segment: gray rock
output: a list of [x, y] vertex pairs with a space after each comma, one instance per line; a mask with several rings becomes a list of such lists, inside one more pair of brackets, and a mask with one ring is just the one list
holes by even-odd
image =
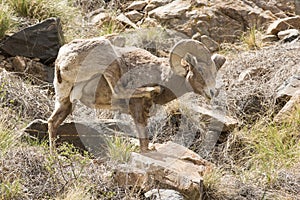
[[298, 38], [299, 38], [300, 34], [299, 30], [295, 29], [289, 29], [287, 30], [286, 30], [278, 32], [278, 38], [284, 42], [290, 42]]
[[153, 189], [145, 193], [145, 197], [148, 198], [150, 198], [154, 200], [184, 200], [184, 197], [178, 192], [174, 190], [166, 189]]
[[295, 94], [299, 91], [300, 91], [300, 74], [296, 74], [298, 75], [294, 75], [284, 82], [277, 90], [276, 98], [292, 97]]
[[64, 41], [61, 27], [60, 20], [56, 18], [50, 18], [40, 23], [30, 27], [24, 29], [14, 34], [1, 42], [0, 47], [0, 51], [11, 56], [22, 56], [30, 58], [39, 58], [43, 62], [48, 63], [52, 62], [56, 59], [59, 49], [62, 45]]

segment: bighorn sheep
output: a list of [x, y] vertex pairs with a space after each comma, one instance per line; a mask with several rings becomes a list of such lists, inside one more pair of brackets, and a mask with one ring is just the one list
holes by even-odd
[[56, 95], [55, 109], [48, 121], [49, 137], [51, 150], [54, 146], [54, 143], [57, 136], [57, 128], [62, 123], [72, 110], [72, 103], [74, 99], [77, 99], [87, 106], [92, 108], [107, 109], [117, 109], [123, 112], [128, 112], [133, 118], [139, 135], [140, 145], [140, 149], [143, 153], [148, 150], [148, 145], [149, 141], [145, 131], [150, 108], [154, 104], [164, 104], [188, 92], [194, 92], [210, 98], [215, 94], [215, 81], [217, 70], [225, 63], [225, 58], [221, 56], [216, 56], [212, 58], [210, 52], [202, 43], [190, 39], [181, 41], [176, 44], [171, 51], [169, 61], [165, 58], [158, 58], [147, 51], [139, 48], [131, 47], [117, 47], [112, 45], [110, 41], [102, 37], [83, 40], [76, 40], [63, 46], [60, 50], [55, 64], [55, 73], [54, 84]]

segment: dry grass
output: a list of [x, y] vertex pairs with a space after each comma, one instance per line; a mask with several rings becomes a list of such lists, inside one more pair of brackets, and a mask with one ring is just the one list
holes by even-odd
[[261, 31], [257, 30], [255, 26], [253, 27], [252, 27], [246, 32], [241, 36], [241, 41], [246, 47], [246, 49], [252, 50], [256, 50], [261, 49], [262, 45], [263, 47], [262, 39], [262, 35], [263, 35]]
[[[300, 171], [296, 170], [300, 163], [300, 139], [299, 135], [300, 125], [300, 108], [292, 114], [291, 120], [278, 124], [268, 122], [269, 120], [260, 121], [250, 128], [245, 128], [241, 130], [233, 132], [228, 138], [227, 142], [219, 146], [219, 150], [215, 152], [217, 157], [213, 161], [222, 171], [222, 178], [216, 178], [218, 174], [218, 170], [207, 175], [206, 186], [207, 190], [206, 194], [212, 199], [219, 199], [218, 197], [222, 197], [221, 199], [228, 199], [242, 192], [242, 188], [248, 188], [246, 196], [251, 195], [253, 199], [260, 199], [264, 197], [266, 199], [299, 199], [300, 185], [299, 181], [300, 177]], [[228, 180], [226, 177], [230, 177]]]
[[100, 165], [94, 162], [87, 156], [83, 156], [77, 151], [69, 145], [62, 146], [59, 150], [59, 154], [51, 156], [48, 151], [48, 147], [38, 146], [30, 146], [24, 144], [17, 147], [11, 148], [5, 155], [0, 157], [0, 183], [5, 184], [5, 190], [1, 190], [0, 197], [7, 199], [75, 199], [88, 199], [109, 199], [113, 200], [126, 199], [132, 194], [133, 199], [141, 199], [133, 191], [128, 188], [120, 188], [114, 184], [112, 177], [112, 167], [104, 164]]
[[224, 89], [226, 92], [226, 96], [222, 97], [219, 101], [226, 102], [230, 114], [241, 122], [241, 126], [250, 125], [258, 120], [267, 116], [271, 118], [282, 106], [282, 104], [278, 103], [275, 98], [278, 87], [282, 85], [285, 81], [299, 70], [300, 56], [299, 58], [300, 46], [300, 42], [292, 44], [280, 45], [263, 49], [259, 51], [237, 54], [229, 60], [227, 64], [223, 70], [224, 74], [222, 78], [224, 83]]
[[20, 119], [21, 117], [23, 122], [29, 120], [38, 118], [43, 119], [47, 119], [50, 115], [52, 111], [54, 103], [48, 95], [50, 94], [49, 85], [34, 85], [30, 84], [30, 80], [26, 81], [17, 76], [4, 70], [0, 74], [0, 106], [3, 111], [7, 109], [6, 114], [8, 114], [11, 109], [13, 117], [10, 115], [7, 116], [8, 119], [16, 119], [16, 115]]

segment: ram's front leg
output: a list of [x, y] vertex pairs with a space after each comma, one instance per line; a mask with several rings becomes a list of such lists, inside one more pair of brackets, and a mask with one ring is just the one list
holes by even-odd
[[130, 113], [134, 120], [138, 134], [140, 145], [140, 151], [143, 152], [148, 152], [149, 150], [149, 140], [148, 135], [146, 132], [146, 128], [147, 122], [149, 115], [149, 110], [151, 106], [152, 105], [148, 103], [150, 102], [148, 99], [144, 98], [132, 98], [134, 99], [130, 99], [129, 106]]
[[57, 130], [59, 126], [66, 118], [71, 112], [72, 110], [72, 104], [69, 99], [69, 98], [62, 99], [62, 100], [57, 98], [54, 111], [48, 120], [48, 124], [49, 140], [50, 151], [51, 155], [54, 149], [55, 151], [55, 142], [57, 138]]

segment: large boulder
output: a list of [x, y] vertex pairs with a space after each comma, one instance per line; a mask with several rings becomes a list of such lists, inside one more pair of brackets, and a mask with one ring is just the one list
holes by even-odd
[[[252, 27], [263, 28], [269, 23], [278, 18], [271, 12], [264, 9], [265, 5], [261, 5], [255, 1], [256, 2], [246, 1], [225, 1], [217, 0], [212, 2], [202, 1], [187, 1], [178, 0], [170, 2], [166, 2], [162, 5], [151, 6], [156, 8], [149, 11], [149, 6], [154, 4], [150, 2], [148, 6], [148, 16], [157, 20], [165, 25], [166, 27], [174, 29], [183, 33], [190, 37], [194, 36], [195, 34], [206, 35], [208, 36], [217, 42], [233, 42], [239, 39], [242, 33]], [[279, 15], [278, 13], [284, 13], [284, 12], [274, 5], [272, 5], [273, 10]], [[280, 16], [285, 16], [284, 14]]]
[[64, 41], [60, 20], [56, 18], [50, 18], [45, 20], [38, 24], [31, 26], [20, 31], [7, 38], [0, 43], [0, 50], [1, 52], [10, 56], [22, 56], [30, 58], [39, 58], [42, 62], [47, 63], [51, 63], [56, 59], [59, 49], [63, 45]]

